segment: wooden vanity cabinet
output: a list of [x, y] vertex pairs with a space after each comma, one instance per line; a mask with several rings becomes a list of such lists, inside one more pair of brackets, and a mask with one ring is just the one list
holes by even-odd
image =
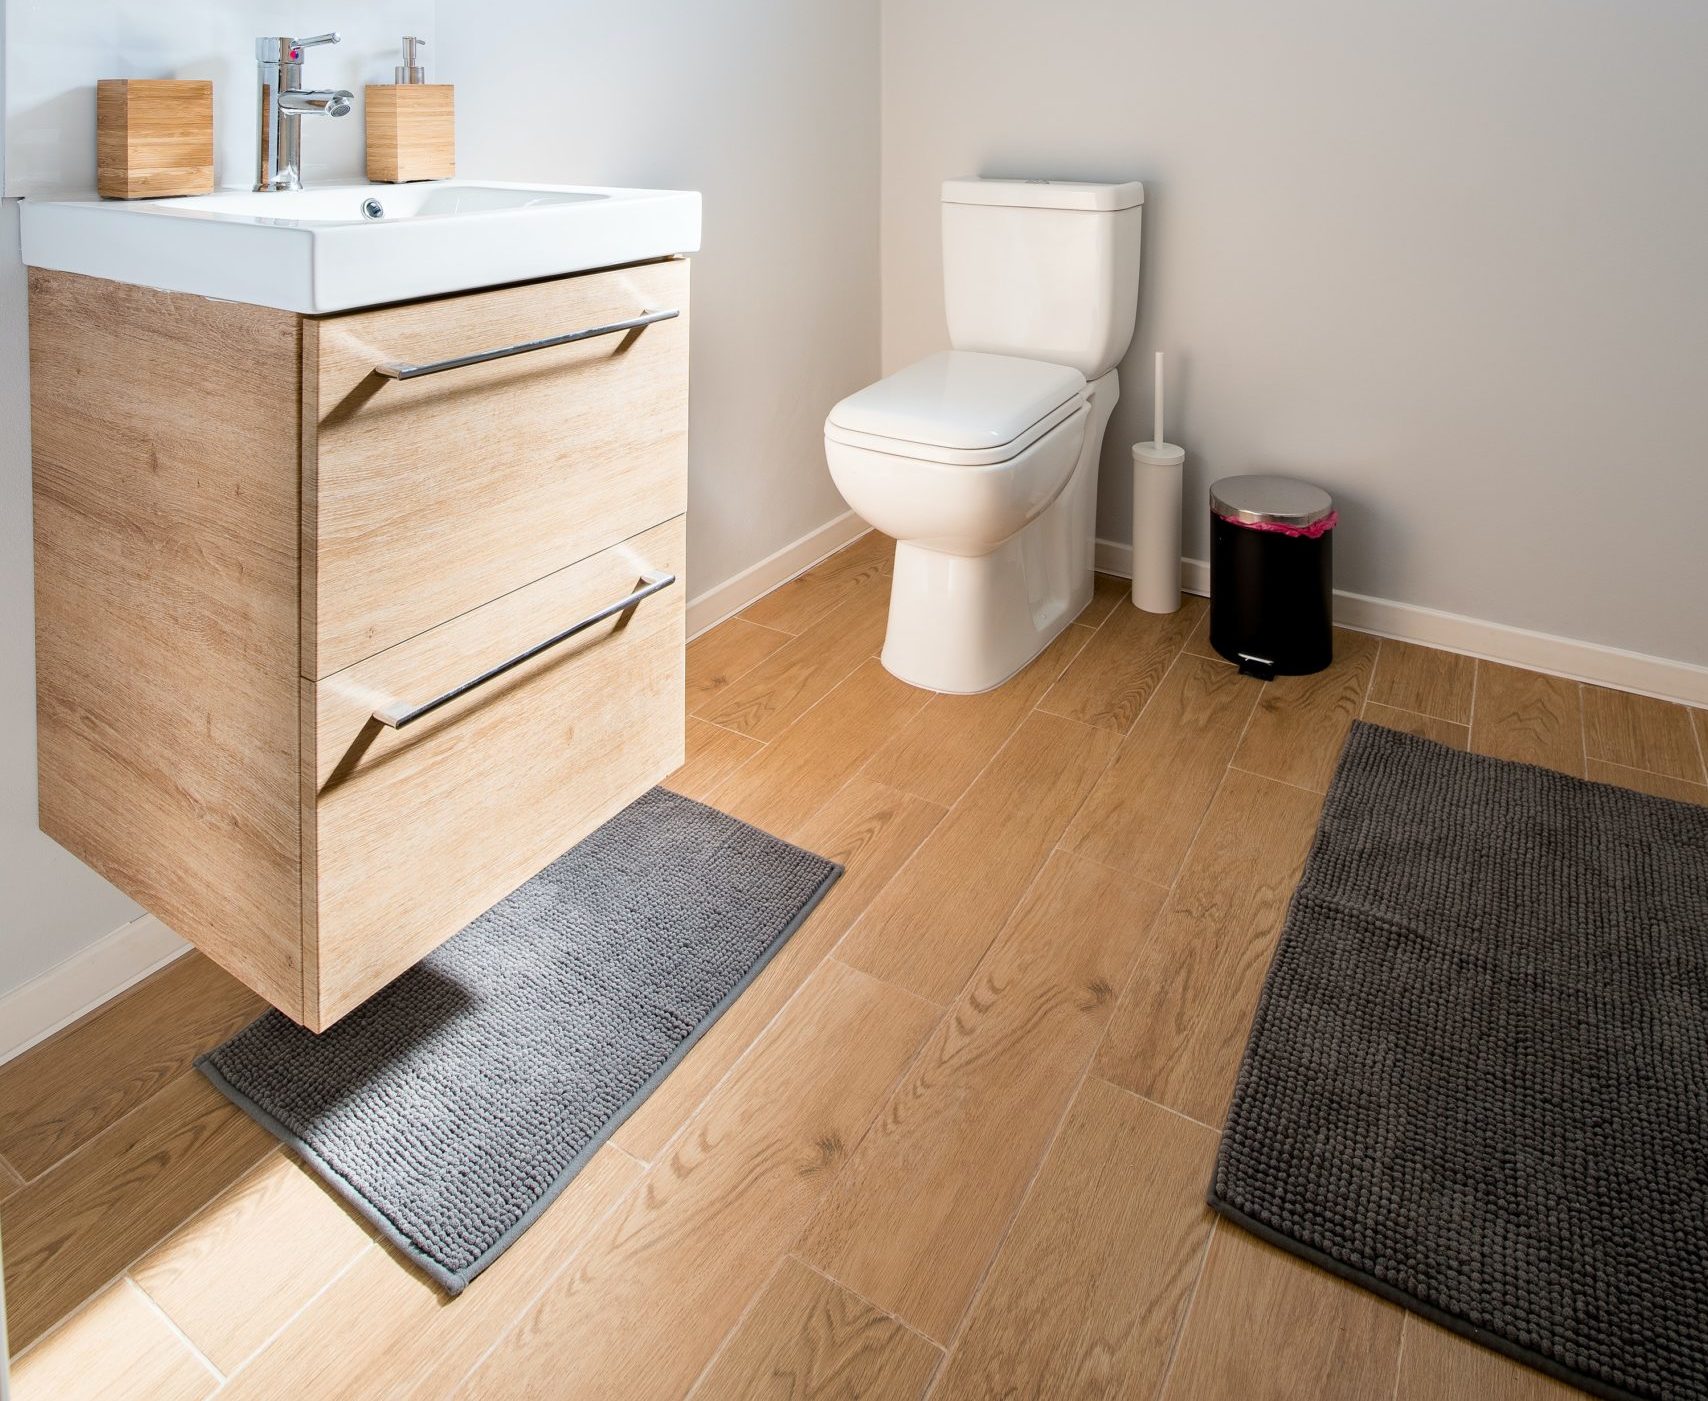
[[[688, 263], [667, 261], [319, 318], [37, 270], [29, 274], [41, 828], [288, 1015], [316, 1030], [332, 1023], [677, 766], [682, 758]], [[682, 314], [643, 327], [412, 378], [389, 378], [380, 367], [431, 364], [666, 310]], [[401, 727], [392, 721], [637, 592], [645, 597]]]

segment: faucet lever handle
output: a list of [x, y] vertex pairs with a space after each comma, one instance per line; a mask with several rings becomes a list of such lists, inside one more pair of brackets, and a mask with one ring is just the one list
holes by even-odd
[[341, 34], [334, 31], [294, 41], [297, 49], [333, 44], [341, 43]]

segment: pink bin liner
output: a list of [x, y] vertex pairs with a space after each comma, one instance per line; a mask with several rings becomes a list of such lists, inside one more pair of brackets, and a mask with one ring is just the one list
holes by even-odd
[[1247, 522], [1232, 516], [1218, 514], [1218, 518], [1232, 525], [1247, 529], [1275, 533], [1297, 538], [1317, 539], [1334, 528], [1338, 522], [1338, 511], [1331, 511], [1327, 516], [1307, 526], [1296, 526], [1271, 522]]

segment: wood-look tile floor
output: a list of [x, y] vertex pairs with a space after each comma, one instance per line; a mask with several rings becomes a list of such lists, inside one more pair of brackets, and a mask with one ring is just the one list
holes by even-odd
[[1265, 685], [1241, 677], [1208, 648], [1202, 600], [1167, 618], [1137, 613], [1111, 578], [1076, 623], [1020, 676], [983, 697], [931, 696], [891, 678], [876, 661], [888, 601], [889, 541], [869, 535], [689, 645], [688, 760], [670, 784], [845, 863], [847, 876], [766, 971], [525, 1236], [457, 1301], [447, 1302], [287, 1154], [189, 1070], [193, 1057], [257, 1013], [257, 1000], [195, 954], [0, 1071], [0, 1207], [17, 1397], [383, 1396], [620, 1397], [1091, 1395], [1171, 1398], [1544, 1398], [1569, 1391], [1217, 1222], [1203, 1195], [1249, 1019], [1341, 745], [1359, 715], [1456, 745], [1690, 801], [1708, 802], [1708, 714], [1345, 631], [1331, 670]]

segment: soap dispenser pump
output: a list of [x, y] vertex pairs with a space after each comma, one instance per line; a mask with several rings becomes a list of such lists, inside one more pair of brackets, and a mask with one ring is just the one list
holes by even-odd
[[402, 39], [404, 63], [394, 69], [395, 85], [425, 85], [425, 69], [419, 62], [419, 49], [426, 47], [426, 41], [416, 36], [405, 35]]
[[419, 52], [427, 43], [418, 36], [402, 36], [402, 63], [394, 67], [395, 83], [388, 85], [371, 85], [365, 90], [367, 173], [370, 181], [394, 183], [449, 178], [455, 175], [454, 142], [454, 88], [449, 84], [427, 84]]

